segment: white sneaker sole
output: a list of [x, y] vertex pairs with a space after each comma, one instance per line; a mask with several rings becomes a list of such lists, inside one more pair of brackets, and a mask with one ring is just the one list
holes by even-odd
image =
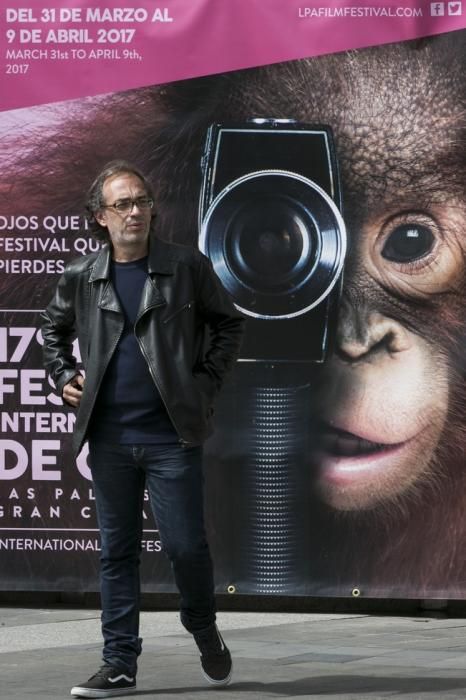
[[114, 689], [105, 690], [91, 689], [76, 686], [71, 689], [71, 696], [81, 698], [103, 698], [112, 697], [120, 695], [127, 695], [136, 692], [136, 686], [128, 688]]

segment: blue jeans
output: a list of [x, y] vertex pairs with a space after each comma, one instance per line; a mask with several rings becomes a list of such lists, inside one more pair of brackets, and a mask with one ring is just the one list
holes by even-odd
[[147, 487], [163, 550], [170, 560], [181, 599], [180, 613], [182, 623], [189, 632], [195, 633], [215, 623], [215, 609], [213, 569], [204, 527], [202, 453], [202, 447], [185, 448], [180, 445], [120, 445], [91, 440], [90, 445], [90, 465], [94, 486], [97, 514], [101, 537], [101, 585], [103, 649], [103, 661], [132, 674], [137, 672], [137, 656], [141, 653], [142, 640], [139, 636], [140, 590], [139, 568], [143, 517], [142, 512], [144, 488]]

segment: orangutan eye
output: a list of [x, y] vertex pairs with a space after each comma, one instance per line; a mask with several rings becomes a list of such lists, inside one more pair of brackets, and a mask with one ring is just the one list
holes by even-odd
[[396, 227], [387, 239], [382, 250], [382, 256], [389, 261], [400, 263], [409, 263], [424, 257], [431, 251], [435, 241], [435, 239], [430, 229], [426, 226], [418, 224], [404, 224]]

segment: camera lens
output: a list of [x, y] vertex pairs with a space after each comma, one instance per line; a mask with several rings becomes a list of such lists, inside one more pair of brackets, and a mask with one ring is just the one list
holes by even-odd
[[234, 211], [231, 220], [227, 226], [225, 241], [225, 258], [233, 275], [255, 289], [267, 293], [282, 293], [297, 285], [307, 269], [314, 253], [313, 232], [309, 230], [309, 218], [299, 203], [286, 196], [269, 197], [265, 196], [247, 200]]
[[248, 315], [261, 318], [281, 318], [298, 316], [320, 303], [330, 292], [341, 273], [346, 247], [346, 235], [343, 220], [334, 202], [316, 183], [300, 175], [286, 171], [265, 170], [250, 173], [230, 183], [216, 198], [209, 208], [204, 219], [199, 242], [200, 248], [211, 260], [218, 275], [239, 308]]

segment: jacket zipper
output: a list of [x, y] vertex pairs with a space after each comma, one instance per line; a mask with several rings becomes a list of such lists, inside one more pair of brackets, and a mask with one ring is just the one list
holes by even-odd
[[158, 391], [163, 404], [171, 421], [177, 432], [180, 437], [180, 442], [183, 444], [188, 444], [188, 442], [181, 437], [180, 431], [169, 410], [166, 402], [160, 389], [160, 387], [157, 381], [150, 362], [149, 361], [143, 346], [137, 334], [135, 328], [134, 330], [135, 336], [141, 351], [145, 359], [150, 373], [156, 387]]
[[194, 305], [194, 301], [189, 301], [166, 318], [165, 318], [163, 322], [164, 324], [171, 320], [180, 313], [184, 310], [190, 308]]

